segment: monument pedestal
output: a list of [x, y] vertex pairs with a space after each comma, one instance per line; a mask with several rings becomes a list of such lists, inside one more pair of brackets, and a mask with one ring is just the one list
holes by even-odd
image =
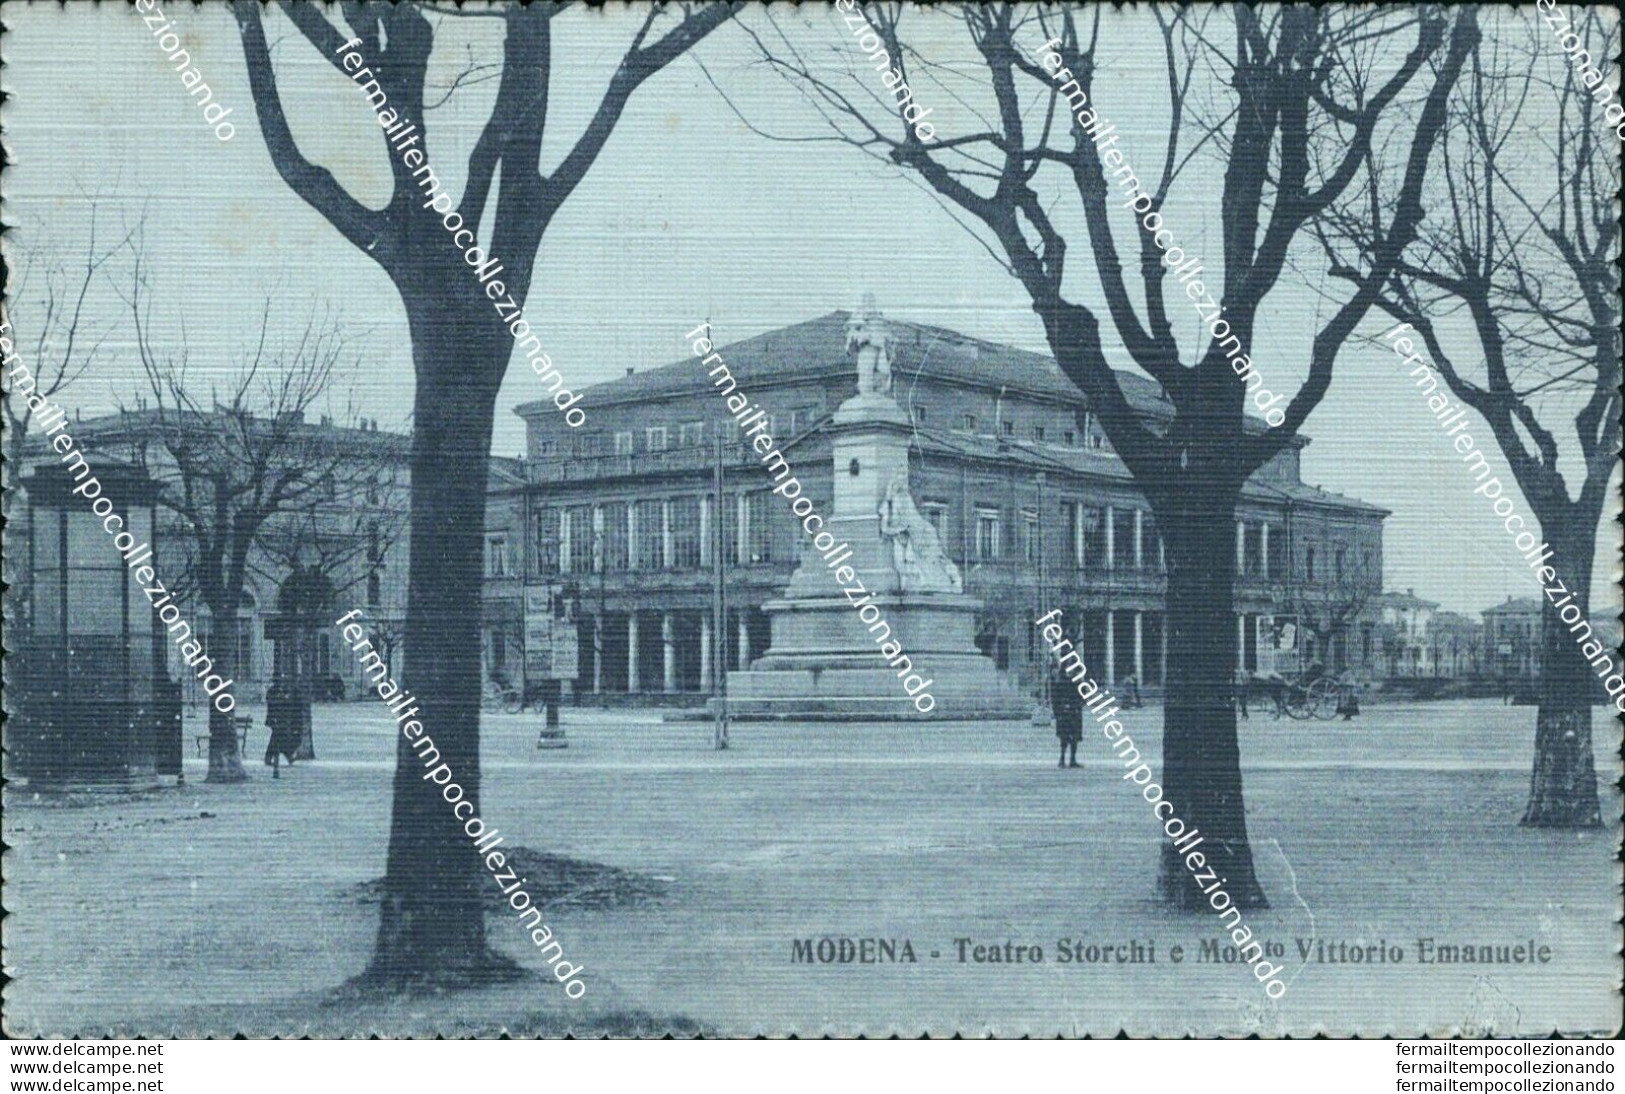
[[[980, 600], [960, 594], [901, 594], [872, 598], [895, 641], [900, 642], [908, 661], [893, 667], [881, 653], [879, 643], [845, 596], [774, 600], [763, 605], [772, 622], [772, 647], [746, 671], [728, 674], [728, 708], [734, 718], [793, 720], [965, 720], [1023, 718], [1030, 713], [1031, 701], [1011, 691], [992, 663], [972, 642]], [[932, 695], [934, 706], [922, 714], [904, 686], [923, 680], [916, 693]]]
[[849, 326], [849, 345], [859, 348], [859, 392], [836, 411], [827, 430], [832, 440], [833, 500], [816, 541], [808, 546], [782, 598], [764, 603], [772, 632], [770, 647], [749, 669], [728, 675], [728, 710], [734, 717], [749, 719], [868, 720], [1026, 718], [1032, 703], [1012, 690], [973, 642], [982, 601], [964, 594], [958, 568], [943, 554], [934, 528], [918, 513], [908, 489], [910, 421], [890, 395], [885, 330], [872, 310]]

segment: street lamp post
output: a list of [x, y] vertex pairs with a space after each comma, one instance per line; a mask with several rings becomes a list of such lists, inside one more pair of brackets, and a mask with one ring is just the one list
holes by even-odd
[[713, 749], [724, 750], [729, 747], [729, 716], [725, 683], [726, 671], [726, 598], [724, 580], [724, 545], [723, 522], [724, 504], [723, 439], [719, 434], [714, 441], [713, 491], [714, 495], [711, 551], [713, 566], [711, 683], [714, 718]]
[[[1048, 588], [1046, 564], [1045, 537], [1044, 489], [1047, 478], [1046, 471], [1038, 470], [1035, 474], [1038, 519], [1036, 553], [1039, 612], [1040, 619], [1048, 615]], [[1038, 673], [1039, 681], [1040, 709], [1034, 712], [1034, 721], [1040, 724], [1048, 721], [1052, 707], [1052, 697], [1050, 691], [1050, 674], [1040, 652], [1040, 664], [1044, 666]]]

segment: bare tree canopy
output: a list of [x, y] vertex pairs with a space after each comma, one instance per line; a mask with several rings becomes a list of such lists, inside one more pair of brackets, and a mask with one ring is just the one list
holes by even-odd
[[[1440, 146], [1446, 169], [1434, 177], [1419, 241], [1395, 267], [1379, 303], [1395, 321], [1409, 323], [1451, 393], [1486, 421], [1551, 549], [1549, 586], [1562, 585], [1581, 621], [1589, 620], [1592, 566], [1599, 526], [1620, 454], [1619, 161], [1616, 142], [1600, 124], [1603, 112], [1575, 69], [1551, 48], [1543, 26], [1508, 26], [1473, 49], [1465, 77], [1451, 99], [1449, 133]], [[1557, 596], [1542, 596], [1542, 681], [1530, 799], [1521, 823], [1534, 827], [1587, 828], [1601, 824], [1592, 748], [1590, 698], [1596, 687], [1591, 664], [1607, 655], [1588, 624], [1560, 619]], [[1352, 277], [1351, 253], [1368, 262], [1374, 238], [1359, 214], [1344, 210], [1336, 220], [1338, 244], [1326, 243], [1341, 276]], [[1573, 26], [1593, 56], [1614, 56], [1620, 47], [1619, 23], [1588, 11]]]
[[[782, 23], [796, 16], [769, 9], [754, 36], [764, 62], [806, 94], [832, 138], [900, 168], [970, 230], [1027, 292], [1059, 367], [1084, 394], [1153, 510], [1168, 553], [1169, 668], [1164, 743], [1164, 787], [1200, 821], [1241, 907], [1266, 904], [1248, 848], [1233, 706], [1234, 513], [1242, 483], [1289, 442], [1328, 389], [1340, 349], [1374, 304], [1421, 219], [1423, 186], [1451, 90], [1478, 35], [1476, 10], [1276, 7], [1152, 8], [1167, 74], [1168, 100], [1159, 169], [1143, 183], [1106, 134], [1112, 131], [1094, 94], [1106, 56], [1103, 9], [1005, 4], [913, 9], [894, 4], [865, 6], [894, 78], [906, 78], [914, 101], [954, 102], [973, 123], [960, 133], [938, 118], [938, 139], [926, 144], [909, 128], [905, 108], [866, 72], [848, 75], [809, 60]], [[1359, 201], [1378, 245], [1313, 339], [1305, 383], [1267, 428], [1248, 416], [1247, 396], [1270, 366], [1254, 339], [1256, 324], [1294, 249], [1337, 202]], [[1222, 290], [1182, 277], [1171, 287], [1163, 213], [1177, 186], [1198, 187], [1216, 171], [1186, 171], [1200, 156], [1221, 166]], [[1107, 323], [1130, 363], [1158, 382], [1174, 409], [1171, 419], [1144, 416], [1130, 404], [1106, 342]], [[1174, 848], [1163, 847], [1159, 890], [1166, 901], [1189, 909], [1206, 905]], [[1181, 291], [1213, 308], [1194, 347], [1179, 344], [1167, 298]], [[1127, 249], [1139, 278], [1126, 275], [1109, 192], [1114, 181], [1130, 200], [1138, 241]], [[940, 29], [957, 21], [968, 45], [963, 62], [943, 59]], [[1068, 257], [1081, 247], [1095, 284], [1068, 277]], [[1391, 142], [1401, 149], [1397, 165], [1384, 170], [1371, 153]], [[1104, 306], [1081, 301], [1096, 290]], [[918, 44], [905, 21], [933, 46]]]
[[[152, 306], [138, 249], [128, 301], [139, 355], [151, 400], [124, 407], [124, 443], [135, 447], [134, 461], [161, 484], [160, 503], [177, 515], [185, 530], [186, 561], [179, 584], [207, 605], [215, 627], [210, 652], [221, 679], [238, 670], [233, 631], [256, 551], [279, 519], [307, 507], [338, 482], [354, 490], [358, 461], [353, 451], [305, 420], [306, 413], [331, 397], [337, 368], [353, 361], [354, 350], [341, 330], [315, 310], [287, 339], [273, 340], [270, 303], [263, 310], [256, 348], [226, 384], [200, 393], [184, 345], [177, 354], [162, 351], [154, 340]], [[246, 779], [231, 715], [211, 707], [209, 781], [236, 782]]]

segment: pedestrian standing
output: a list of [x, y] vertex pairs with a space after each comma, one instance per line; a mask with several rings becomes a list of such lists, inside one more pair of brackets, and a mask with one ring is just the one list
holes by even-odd
[[1238, 711], [1241, 718], [1250, 720], [1248, 705], [1248, 694], [1250, 683], [1250, 677], [1244, 668], [1238, 667], [1235, 676], [1235, 692]]
[[1059, 767], [1079, 767], [1076, 757], [1076, 749], [1082, 737], [1082, 699], [1071, 680], [1057, 668], [1051, 679], [1051, 693], [1056, 735], [1060, 742], [1060, 758]]
[[1358, 681], [1352, 668], [1345, 671], [1339, 679], [1339, 702], [1335, 713], [1342, 715], [1347, 722], [1360, 713], [1358, 698]]

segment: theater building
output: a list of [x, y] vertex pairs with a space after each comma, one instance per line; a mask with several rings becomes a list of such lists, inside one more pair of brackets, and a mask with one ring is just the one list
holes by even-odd
[[[586, 425], [572, 430], [546, 398], [515, 408], [527, 425], [526, 456], [493, 471], [486, 517], [485, 671], [518, 680], [523, 675], [523, 589], [562, 585], [578, 605], [579, 698], [705, 695], [719, 669], [745, 667], [767, 648], [770, 632], [762, 604], [781, 595], [806, 544], [785, 501], [767, 492], [770, 482], [697, 358], [636, 370], [585, 393]], [[1165, 561], [1152, 514], [1082, 396], [1050, 358], [933, 327], [891, 320], [893, 396], [913, 423], [909, 478], [914, 498], [963, 576], [967, 592], [984, 600], [976, 643], [1017, 686], [1038, 695], [1044, 665], [1031, 620], [1051, 607], [1072, 608], [1087, 661], [1110, 684], [1132, 674], [1153, 690], [1166, 675]], [[1314, 658], [1339, 671], [1371, 655], [1358, 606], [1381, 590], [1383, 509], [1302, 483], [1299, 470], [1302, 436], [1256, 473], [1244, 490], [1234, 527], [1238, 551], [1236, 642], [1241, 663], [1258, 673]], [[770, 432], [820, 512], [832, 497], [831, 447], [822, 429], [830, 414], [855, 391], [856, 367], [844, 344], [849, 313], [841, 311], [729, 344], [725, 328], [709, 332], [743, 393], [771, 415]], [[1125, 374], [1121, 380], [1132, 405], [1149, 419], [1170, 418], [1173, 410], [1151, 381]], [[719, 521], [726, 614], [720, 665], [713, 664], [714, 529]]]

